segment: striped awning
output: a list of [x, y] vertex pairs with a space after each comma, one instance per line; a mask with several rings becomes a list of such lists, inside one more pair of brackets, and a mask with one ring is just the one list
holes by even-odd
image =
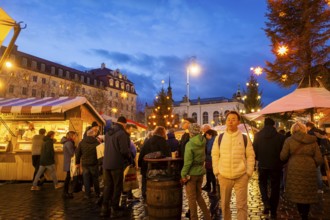
[[22, 114], [41, 113], [63, 113], [69, 110], [81, 105], [86, 104], [95, 111], [96, 114], [101, 118], [93, 107], [88, 101], [85, 97], [61, 97], [57, 98], [51, 97], [45, 97], [43, 98], [0, 98], [0, 113], [18, 113]]

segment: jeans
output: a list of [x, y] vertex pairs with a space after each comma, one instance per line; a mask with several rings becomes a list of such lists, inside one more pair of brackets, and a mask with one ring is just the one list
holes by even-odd
[[[276, 215], [278, 205], [279, 201], [280, 193], [281, 171], [281, 169], [265, 169], [259, 168], [259, 187], [262, 198], [263, 204], [264, 202], [265, 208], [270, 205], [270, 210], [272, 215]], [[270, 179], [270, 198], [268, 195], [269, 181]]]
[[107, 169], [103, 170], [104, 179], [103, 206], [107, 208], [108, 208], [110, 201], [110, 205], [114, 208], [112, 209], [119, 209], [119, 205], [121, 193], [123, 189], [123, 175], [124, 169], [118, 169], [112, 170]]
[[33, 182], [33, 186], [37, 186], [38, 182], [38, 181], [40, 177], [45, 171], [47, 168], [50, 171], [52, 179], [53, 179], [54, 185], [55, 187], [58, 182], [55, 169], [55, 164], [51, 164], [53, 165], [43, 166], [40, 165], [38, 171], [38, 172], [35, 177]]
[[[33, 179], [33, 181], [39, 169], [40, 163], [40, 155], [32, 155], [32, 164], [35, 169], [34, 172]], [[43, 174], [39, 177], [41, 178], [45, 175], [42, 173]]]
[[141, 181], [142, 185], [141, 188], [142, 196], [145, 200], [146, 198], [146, 189], [147, 179], [146, 174], [142, 174], [142, 183]]
[[321, 170], [321, 166], [318, 166], [317, 169], [317, 177], [318, 189], [321, 190], [323, 189], [323, 183]]
[[190, 211], [190, 219], [193, 220], [198, 220], [197, 207], [196, 201], [203, 213], [204, 217], [205, 220], [211, 220], [211, 216], [206, 204], [202, 196], [202, 192], [201, 187], [203, 180], [203, 175], [198, 175], [200, 176], [191, 176], [190, 180], [187, 182], [186, 187], [186, 192], [188, 200], [188, 203]]
[[83, 165], [83, 180], [85, 188], [85, 194], [86, 196], [90, 196], [91, 180], [92, 179], [95, 191], [95, 194], [98, 195], [100, 194], [99, 179], [98, 166], [97, 164], [95, 165], [88, 165], [90, 166]]

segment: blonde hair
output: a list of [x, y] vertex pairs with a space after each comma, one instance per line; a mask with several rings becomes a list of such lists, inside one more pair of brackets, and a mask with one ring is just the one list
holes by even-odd
[[290, 132], [291, 130], [291, 134], [293, 134], [298, 132], [307, 133], [307, 129], [305, 125], [300, 122], [298, 122], [294, 123], [291, 127]]

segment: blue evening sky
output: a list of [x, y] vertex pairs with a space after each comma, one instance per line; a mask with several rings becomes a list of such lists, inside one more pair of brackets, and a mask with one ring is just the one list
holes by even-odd
[[[240, 83], [241, 90], [246, 89], [245, 84], [248, 80], [251, 66], [264, 66], [266, 60], [272, 61], [274, 58], [270, 51], [270, 42], [262, 29], [265, 27], [266, 0], [260, 0], [100, 0], [0, 0], [0, 6], [17, 22], [22, 21], [28, 26], [21, 33], [16, 42], [20, 51], [83, 71], [99, 67], [104, 62], [109, 69], [120, 69], [135, 85], [140, 101], [150, 103], [162, 87], [161, 81], [165, 80], [166, 87], [170, 76], [175, 101], [181, 100], [186, 93], [186, 66], [190, 57], [196, 56], [198, 62], [202, 67], [202, 72], [197, 76], [190, 76], [190, 99], [224, 96], [230, 99]], [[293, 91], [281, 88], [274, 83], [268, 82], [264, 73], [258, 79], [262, 93], [262, 103], [267, 104]], [[7, 36], [6, 46], [9, 41]]]

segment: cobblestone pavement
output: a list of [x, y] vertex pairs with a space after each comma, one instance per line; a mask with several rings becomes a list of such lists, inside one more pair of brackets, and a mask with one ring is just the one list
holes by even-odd
[[[83, 199], [83, 192], [73, 194], [75, 199], [62, 199], [62, 189], [55, 190], [52, 183], [45, 183], [41, 191], [30, 191], [31, 183], [11, 183], [7, 182], [5, 183], [0, 183], [0, 220], [9, 219], [101, 219], [99, 216], [100, 207], [96, 204], [97, 198]], [[249, 186], [248, 210], [249, 214], [249, 219], [266, 219], [269, 217], [262, 214], [263, 208], [257, 182], [257, 175], [255, 174], [251, 180]], [[328, 190], [324, 193], [319, 195], [319, 203], [312, 206], [310, 219], [330, 219], [330, 191]], [[127, 216], [121, 220], [131, 219], [144, 220], [148, 220], [146, 206], [143, 201], [136, 201], [128, 204], [127, 209]], [[296, 207], [281, 196], [281, 199], [278, 211], [278, 219], [288, 219], [293, 220], [300, 219]], [[203, 192], [203, 196], [209, 206], [214, 207], [218, 206], [217, 196]], [[182, 220], [185, 220], [185, 213], [189, 207], [185, 198], [185, 192], [183, 197]], [[236, 209], [234, 199], [232, 199], [231, 206], [232, 207], [233, 219], [236, 219]], [[139, 190], [132, 191], [136, 197], [140, 197]], [[220, 220], [221, 216], [219, 209], [215, 218]], [[200, 212], [200, 219], [203, 219]]]

